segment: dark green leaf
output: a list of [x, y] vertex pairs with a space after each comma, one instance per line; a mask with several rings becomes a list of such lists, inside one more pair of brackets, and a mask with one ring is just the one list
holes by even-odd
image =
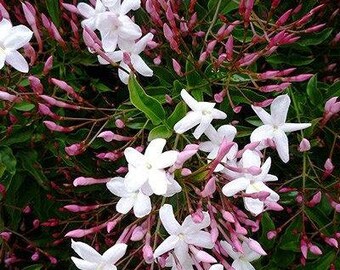
[[309, 81], [307, 85], [307, 94], [312, 104], [318, 106], [316, 105], [320, 105], [320, 100], [322, 100], [322, 96], [318, 89], [317, 84], [317, 75], [315, 74]]
[[2, 183], [7, 187], [9, 186], [10, 182], [16, 171], [16, 167], [17, 163], [16, 159], [12, 152], [12, 151], [9, 147], [5, 146], [1, 146], [0, 149], [0, 178]]
[[267, 233], [270, 231], [275, 229], [275, 225], [274, 223], [267, 212], [265, 212], [262, 217], [261, 222], [261, 224], [262, 232], [259, 240], [262, 245], [267, 248], [272, 248], [275, 242], [275, 239], [269, 240], [267, 237]]
[[168, 129], [165, 125], [161, 125], [156, 127], [151, 130], [148, 137], [148, 141], [150, 141], [157, 138], [168, 138], [172, 135], [172, 131]]
[[54, 24], [58, 27], [60, 24], [60, 14], [59, 1], [57, 0], [45, 0], [48, 12]]
[[22, 269], [23, 270], [41, 270], [43, 267], [44, 266], [40, 264], [36, 264], [34, 265], [28, 266]]
[[167, 122], [170, 128], [173, 128], [176, 123], [185, 116], [187, 111], [187, 107], [185, 103], [181, 101], [182, 102], [178, 103], [175, 109], [172, 113], [167, 120]]
[[274, 55], [267, 58], [267, 61], [272, 64], [283, 64], [283, 63], [296, 66], [302, 66], [311, 64], [315, 59], [309, 56], [304, 56], [296, 54], [292, 54], [287, 57], [287, 55], [281, 54], [277, 54], [279, 55]]
[[318, 33], [309, 34], [305, 37], [304, 37], [297, 41], [297, 43], [303, 46], [318, 45], [320, 44], [330, 36], [333, 30], [333, 29], [328, 28]]
[[16, 110], [25, 112], [30, 111], [35, 108], [35, 105], [25, 101], [18, 103], [14, 105], [14, 107]]

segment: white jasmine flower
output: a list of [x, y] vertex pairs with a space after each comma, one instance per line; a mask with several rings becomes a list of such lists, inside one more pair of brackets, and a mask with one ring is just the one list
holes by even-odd
[[116, 13], [118, 14], [125, 15], [131, 10], [135, 10], [139, 9], [141, 5], [141, 1], [139, 0], [123, 0], [121, 3], [121, 0], [102, 0], [104, 5], [111, 11]]
[[154, 252], [154, 257], [156, 258], [169, 251], [173, 249], [173, 256], [175, 256], [181, 264], [191, 265], [191, 258], [189, 254], [188, 246], [191, 245], [203, 248], [207, 248], [209, 249], [213, 248], [214, 244], [211, 239], [211, 235], [207, 232], [202, 230], [210, 225], [210, 217], [207, 212], [203, 212], [204, 217], [201, 223], [195, 223], [192, 219], [191, 215], [187, 216], [181, 225], [179, 224], [174, 215], [172, 205], [166, 204], [160, 208], [159, 213], [160, 218], [165, 230], [171, 235], [163, 241], [156, 249]]
[[173, 150], [162, 153], [164, 147], [166, 143], [165, 139], [158, 138], [151, 141], [145, 151], [144, 155], [137, 151], [136, 149], [129, 147], [125, 149], [124, 154], [129, 164], [128, 165], [129, 171], [125, 177], [125, 185], [128, 191], [133, 192], [139, 190], [146, 182], [150, 185], [151, 191], [157, 195], [163, 195], [167, 192], [167, 188], [169, 181], [165, 169], [173, 165], [176, 161], [179, 152]]
[[252, 106], [253, 109], [258, 116], [264, 124], [253, 131], [250, 138], [251, 142], [262, 141], [266, 139], [272, 139], [275, 143], [277, 151], [282, 161], [286, 163], [289, 161], [289, 147], [287, 135], [286, 136], [285, 132], [291, 132], [304, 129], [309, 127], [312, 125], [309, 123], [285, 123], [286, 121], [289, 106], [291, 101], [288, 95], [282, 95], [275, 98], [272, 103], [270, 107], [271, 115], [267, 113], [264, 109], [260, 107]]
[[174, 127], [175, 132], [181, 134], [197, 125], [198, 125], [193, 134], [196, 139], [197, 139], [206, 131], [213, 119], [224, 119], [228, 116], [223, 112], [214, 108], [215, 103], [203, 102], [199, 102], [194, 99], [184, 88], [181, 92], [182, 98], [192, 111], [188, 112], [186, 116], [176, 123]]
[[110, 180], [106, 185], [109, 190], [115, 195], [121, 197], [116, 206], [116, 211], [123, 214], [127, 214], [133, 207], [133, 211], [136, 217], [139, 218], [143, 217], [149, 214], [152, 208], [150, 198], [148, 197], [152, 194], [146, 194], [140, 190], [133, 192], [129, 192], [126, 188], [124, 182], [124, 178], [120, 177], [115, 177]]
[[[126, 84], [128, 83], [130, 69], [128, 65], [123, 61], [124, 53], [128, 53], [131, 60], [131, 64], [136, 71], [140, 74], [144, 76], [149, 77], [153, 76], [153, 72], [147, 65], [144, 61], [139, 54], [145, 50], [147, 43], [153, 39], [153, 34], [149, 33], [145, 35], [145, 36], [135, 43], [131, 44], [132, 43], [126, 44], [121, 44], [120, 47], [121, 50], [105, 53], [113, 62], [120, 63], [120, 67], [123, 68], [118, 70], [118, 74], [121, 81]], [[100, 64], [110, 64], [105, 60], [99, 56], [98, 57]]]
[[[268, 173], [271, 165], [271, 158], [269, 157], [261, 167], [261, 159], [255, 152], [250, 150], [246, 150], [243, 154], [241, 159], [240, 164], [244, 169], [255, 168], [260, 168], [261, 172], [257, 175], [254, 175], [246, 172], [240, 177], [231, 181], [225, 185], [222, 189], [223, 194], [228, 197], [232, 196], [239, 192], [244, 190], [246, 194], [256, 193], [262, 191], [268, 192], [271, 194], [267, 197], [266, 201], [270, 201], [277, 202], [280, 196], [264, 184], [264, 182], [271, 181], [278, 181], [277, 177]], [[255, 215], [258, 215], [264, 211], [265, 202], [258, 199], [254, 199], [249, 197], [244, 197], [245, 208], [249, 211]]]
[[94, 31], [98, 28], [98, 21], [101, 15], [105, 12], [106, 12], [106, 9], [101, 0], [97, 0], [96, 3], [95, 8], [83, 2], [79, 3], [77, 6], [77, 8], [80, 14], [86, 18], [81, 23], [82, 27], [87, 27]]
[[223, 270], [224, 269], [222, 264], [214, 264], [216, 265], [212, 265], [209, 269], [210, 270]]
[[11, 22], [4, 18], [0, 22], [0, 69], [2, 69], [5, 63], [5, 62], [10, 65], [17, 70], [24, 73], [27, 73], [29, 69], [28, 63], [25, 59], [17, 50], [29, 43], [30, 39], [32, 38], [33, 32], [27, 27], [23, 25], [18, 25], [13, 27]]
[[258, 253], [251, 249], [245, 241], [242, 244], [243, 253], [235, 251], [234, 250], [232, 246], [227, 242], [226, 241], [222, 241], [220, 242], [222, 247], [234, 261], [233, 262], [231, 266], [236, 270], [255, 270], [255, 268], [249, 263], [260, 258], [261, 256], [262, 255]]
[[71, 246], [74, 250], [82, 259], [74, 257], [70, 257], [78, 269], [83, 270], [99, 270], [97, 269], [106, 270], [117, 270], [117, 267], [115, 266], [116, 262], [124, 256], [126, 252], [127, 246], [126, 244], [120, 243], [114, 245], [101, 255], [94, 249], [90, 246], [82, 242], [77, 242], [72, 240]]

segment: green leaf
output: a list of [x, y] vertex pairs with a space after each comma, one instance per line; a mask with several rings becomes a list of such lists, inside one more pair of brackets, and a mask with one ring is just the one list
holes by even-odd
[[43, 267], [44, 266], [40, 264], [36, 264], [34, 265], [28, 266], [22, 269], [23, 270], [41, 270]]
[[60, 13], [59, 4], [59, 0], [47, 0], [45, 1], [47, 8], [48, 12], [54, 24], [58, 27], [60, 24]]
[[33, 131], [27, 127], [23, 127], [17, 125], [13, 127], [12, 134], [3, 140], [2, 140], [1, 144], [4, 145], [9, 145], [26, 142], [32, 139], [32, 135]]
[[173, 128], [176, 123], [185, 116], [187, 111], [187, 107], [185, 103], [182, 101], [178, 103], [175, 109], [172, 113], [167, 120], [167, 122], [170, 128]]
[[15, 156], [14, 156], [12, 151], [10, 147], [5, 146], [1, 146], [0, 149], [0, 172], [1, 182], [7, 187], [9, 186], [13, 176], [15, 175], [17, 162]]
[[16, 110], [25, 112], [30, 111], [35, 108], [35, 105], [25, 101], [24, 101], [20, 103], [18, 103], [13, 106]]
[[173, 132], [166, 127], [165, 125], [161, 125], [156, 127], [151, 130], [148, 137], [148, 141], [150, 141], [157, 138], [165, 138], [165, 139], [170, 137], [171, 136]]
[[281, 64], [283, 63], [296, 66], [302, 66], [311, 64], [315, 59], [310, 57], [311, 56], [304, 56], [296, 54], [292, 54], [287, 57], [288, 56], [283, 54], [279, 54], [277, 55], [273, 55], [267, 58], [267, 61], [272, 64]]
[[131, 103], [137, 108], [141, 111], [151, 120], [154, 125], [157, 125], [161, 123], [165, 118], [165, 112], [162, 106], [156, 99], [152, 97], [147, 95], [144, 90], [138, 82], [134, 76], [130, 76], [128, 84], [128, 86], [130, 97]]
[[260, 240], [261, 244], [262, 244], [267, 248], [272, 248], [275, 242], [275, 240], [274, 239], [270, 240], [267, 237], [267, 233], [270, 231], [275, 229], [275, 225], [274, 223], [267, 212], [265, 212], [262, 217], [261, 222], [262, 233], [259, 240]]
[[50, 189], [49, 188], [49, 182], [47, 178], [43, 172], [41, 166], [38, 162], [37, 159], [38, 159], [38, 155], [36, 151], [32, 150], [33, 151], [23, 151], [18, 153], [18, 158], [20, 159], [23, 169], [30, 173], [34, 178], [39, 185], [46, 190]]
[[320, 105], [320, 101], [323, 100], [322, 97], [322, 96], [318, 89], [317, 84], [317, 76], [316, 74], [308, 81], [307, 88], [307, 94], [312, 104], [318, 106], [316, 105]]
[[281, 238], [281, 241], [279, 245], [279, 248], [284, 250], [291, 251], [295, 251], [295, 252], [299, 251], [300, 237], [299, 229], [300, 231], [302, 227], [302, 221], [301, 217], [298, 217], [294, 219], [294, 220], [287, 228]]
[[309, 34], [305, 37], [303, 37], [299, 40], [297, 42], [298, 44], [303, 46], [318, 45], [320, 44], [328, 38], [331, 34], [333, 30], [332, 28], [327, 28], [322, 31], [318, 33]]
[[[237, 9], [239, 5], [238, 1], [221, 1], [221, 4], [219, 10], [219, 14], [227, 15], [230, 11]], [[209, 0], [208, 5], [208, 10], [215, 10], [217, 7], [218, 1], [220, 0]]]

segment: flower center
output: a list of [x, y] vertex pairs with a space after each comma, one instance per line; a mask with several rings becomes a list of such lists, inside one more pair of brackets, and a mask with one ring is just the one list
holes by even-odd
[[203, 110], [202, 113], [204, 115], [210, 115], [211, 113], [211, 111], [209, 110]]
[[149, 163], [147, 163], [146, 166], [147, 169], [151, 169], [152, 167], [153, 166]]

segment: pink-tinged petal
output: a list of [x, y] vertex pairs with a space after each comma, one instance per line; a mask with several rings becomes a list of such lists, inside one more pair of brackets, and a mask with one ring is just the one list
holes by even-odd
[[[203, 142], [199, 144], [199, 150], [206, 152], [210, 152], [209, 153], [215, 149], [216, 148], [215, 144], [214, 144], [210, 141], [205, 141], [207, 142]], [[212, 158], [214, 158], [213, 156]]]
[[276, 181], [278, 180], [278, 177], [274, 175], [270, 174], [266, 174], [268, 175], [263, 179], [262, 180], [263, 182]]
[[160, 209], [159, 211], [159, 215], [163, 226], [170, 235], [173, 235], [178, 234], [181, 227], [177, 220], [176, 219], [173, 212], [173, 208], [172, 206], [168, 204], [164, 204]]
[[175, 194], [181, 192], [182, 188], [181, 187], [178, 183], [177, 181], [176, 181], [172, 178], [169, 179], [169, 176], [168, 178], [169, 182], [167, 186], [167, 192], [162, 196], [167, 197], [171, 197]]
[[[215, 143], [215, 144], [219, 144], [221, 143], [221, 139], [218, 132], [217, 133], [216, 129], [211, 125], [206, 129], [205, 134], [209, 139], [211, 141]], [[204, 151], [203, 149], [202, 151]]]
[[156, 138], [150, 142], [145, 151], [145, 155], [146, 159], [150, 162], [155, 160], [156, 161], [158, 160], [161, 155], [164, 148], [166, 144], [166, 140], [162, 138]]
[[227, 114], [222, 111], [221, 111], [217, 109], [212, 109], [212, 118], [215, 119], [225, 119], [227, 116]]
[[105, 65], [107, 65], [111, 63], [107, 61], [99, 55], [97, 57], [100, 64]]
[[114, 177], [107, 183], [106, 184], [106, 185], [110, 192], [117, 196], [122, 197], [130, 197], [131, 195], [131, 193], [127, 191], [124, 182], [124, 178], [120, 177]]
[[73, 240], [71, 240], [71, 246], [74, 251], [83, 259], [87, 261], [94, 262], [99, 262], [102, 260], [102, 256], [93, 248], [87, 244], [82, 242], [77, 242]]
[[135, 41], [133, 40], [128, 39], [124, 39], [120, 37], [118, 40], [118, 46], [122, 52], [125, 52], [130, 53], [135, 52]]
[[257, 270], [248, 262], [244, 260], [239, 259], [235, 260], [232, 264], [232, 266], [234, 269], [241, 270]]
[[209, 226], [211, 221], [210, 218], [209, 214], [207, 212], [203, 212], [203, 219], [201, 222], [197, 223], [194, 222], [191, 215], [188, 215], [185, 219], [182, 224], [182, 229], [184, 234], [190, 234], [196, 232], [198, 232], [203, 229], [208, 227]]
[[11, 51], [7, 53], [6, 54], [6, 58], [5, 62], [10, 65], [17, 70], [21, 72], [26, 73], [29, 71], [29, 67], [27, 62], [25, 58], [17, 51]]
[[156, 249], [154, 252], [154, 258], [156, 258], [169, 251], [173, 249], [179, 241], [179, 237], [174, 235], [171, 235], [163, 241]]
[[221, 139], [225, 138], [229, 141], [233, 141], [237, 133], [237, 131], [235, 127], [230, 125], [224, 125], [217, 129], [217, 131], [218, 133], [221, 138]]
[[96, 14], [98, 14], [106, 11], [106, 8], [103, 4], [101, 0], [97, 0], [96, 2], [95, 9]]
[[277, 151], [279, 155], [279, 156], [284, 163], [287, 163], [289, 160], [289, 147], [288, 138], [284, 131], [277, 129], [274, 133], [273, 140], [275, 143]]
[[299, 130], [305, 129], [311, 126], [311, 123], [286, 123], [282, 125], [281, 124], [280, 129], [283, 130], [285, 132], [291, 132]]
[[11, 28], [6, 38], [3, 43], [4, 47], [9, 50], [16, 50], [22, 47], [27, 44], [28, 44], [32, 37], [33, 33], [29, 28], [23, 25], [19, 25], [12, 28]]
[[249, 197], [245, 197], [244, 199], [244, 203], [246, 210], [247, 210], [252, 213], [252, 214], [256, 216], [263, 212], [264, 210], [264, 203], [258, 199], [254, 199]]
[[208, 269], [211, 270], [224, 270], [223, 265], [219, 264], [215, 264], [217, 265], [213, 265]]
[[[119, 78], [123, 83], [127, 85], [128, 83], [129, 77], [131, 70], [124, 62], [121, 62], [120, 65], [121, 68], [118, 69], [118, 74]], [[124, 69], [121, 69], [122, 68]]]
[[103, 50], [107, 52], [111, 52], [115, 50], [117, 46], [118, 38], [117, 31], [113, 31], [109, 30], [111, 31], [101, 31], [102, 44]]
[[253, 166], [260, 167], [261, 163], [261, 159], [257, 152], [253, 151], [247, 149], [243, 154], [242, 157], [242, 167], [245, 168], [249, 168]]
[[257, 141], [261, 142], [263, 140], [268, 138], [272, 138], [273, 136], [273, 132], [274, 130], [272, 126], [270, 125], [265, 124], [255, 129], [252, 133], [250, 137], [250, 141], [253, 142], [257, 142]]
[[228, 197], [232, 196], [241, 191], [245, 190], [250, 184], [250, 180], [242, 177], [234, 180], [233, 180], [225, 185], [222, 189], [223, 194]]
[[139, 54], [144, 51], [147, 45], [147, 43], [153, 39], [153, 34], [151, 33], [149, 33], [147, 34], [135, 43], [133, 52], [136, 54]]
[[205, 131], [209, 126], [212, 120], [212, 117], [210, 116], [204, 115], [201, 117], [201, 121], [199, 125], [198, 125], [193, 133], [194, 137], [197, 139], [199, 139]]
[[136, 199], [136, 195], [132, 195], [134, 196], [123, 198], [121, 198], [116, 205], [116, 211], [119, 213], [123, 214], [127, 214], [133, 207], [135, 203]]
[[141, 5], [141, 1], [139, 0], [125, 0], [121, 3], [120, 14], [124, 15], [128, 13], [131, 10], [135, 10], [139, 9]]
[[246, 193], [249, 194], [258, 192], [263, 191], [270, 193], [269, 197], [266, 199], [269, 200], [277, 202], [279, 199], [280, 198], [278, 194], [268, 187], [262, 182], [255, 182], [255, 183], [251, 185], [246, 189]]
[[231, 258], [235, 260], [238, 260], [241, 255], [239, 252], [235, 252], [232, 246], [226, 241], [221, 241], [220, 243], [222, 247]]
[[200, 108], [199, 103], [200, 102], [198, 102], [184, 89], [182, 89], [180, 95], [181, 93], [181, 96], [184, 101], [189, 107], [190, 109], [194, 111], [199, 109]]
[[0, 32], [1, 34], [0, 41], [4, 41], [12, 28], [12, 25], [10, 21], [4, 18], [0, 21]]
[[90, 270], [97, 269], [98, 265], [98, 263], [82, 260], [78, 258], [74, 257], [71, 257], [71, 259], [78, 269], [83, 270]]
[[199, 232], [192, 234], [186, 235], [185, 238], [186, 243], [189, 244], [199, 247], [206, 248], [210, 249], [214, 247], [214, 243], [212, 242], [211, 235], [210, 233], [203, 231], [199, 231]]
[[271, 108], [272, 124], [276, 125], [280, 125], [286, 122], [286, 119], [291, 100], [290, 99], [288, 95], [282, 95], [277, 97], [273, 100], [273, 101], [270, 107]]
[[117, 243], [106, 251], [106, 252], [103, 253], [103, 260], [109, 264], [114, 264], [125, 255], [127, 247], [127, 245], [123, 243]]
[[125, 177], [124, 184], [127, 190], [127, 191], [132, 192], [139, 190], [148, 179], [148, 173], [146, 170], [142, 169], [133, 169], [131, 168]]
[[146, 161], [145, 156], [135, 149], [131, 147], [129, 147], [124, 150], [124, 155], [128, 163], [136, 167], [145, 163]]
[[[259, 176], [258, 177], [264, 180], [262, 180], [263, 182], [268, 173], [270, 169], [271, 165], [271, 159], [269, 156], [261, 167], [261, 171], [262, 170]], [[256, 176], [255, 179], [257, 178]]]
[[142, 36], [142, 32], [140, 27], [131, 20], [132, 19], [125, 15], [121, 16], [119, 16], [119, 20], [120, 24], [118, 31], [119, 31], [119, 37], [123, 39], [130, 40], [136, 40]]
[[95, 9], [89, 5], [83, 2], [82, 2], [77, 5], [77, 8], [81, 15], [85, 17], [85, 18], [89, 18], [95, 16]]
[[152, 169], [149, 172], [149, 177], [148, 182], [153, 191], [156, 195], [163, 195], [166, 193], [167, 189], [167, 182], [168, 182], [165, 171], [164, 170]]
[[117, 63], [123, 60], [123, 51], [115, 51], [113, 52], [109, 52], [105, 54], [112, 60], [112, 61]]
[[250, 237], [248, 242], [244, 242], [242, 243], [242, 247], [244, 252], [244, 256], [246, 260], [250, 262], [259, 259], [262, 255], [264, 256], [268, 254], [263, 250], [262, 246], [258, 243], [258, 242], [251, 238]]
[[138, 218], [144, 217], [150, 213], [152, 208], [151, 203], [150, 197], [145, 195], [141, 192], [140, 191], [137, 195], [135, 203], [133, 209], [135, 216]]
[[155, 167], [159, 169], [163, 169], [171, 166], [174, 165], [177, 159], [179, 153], [177, 151], [171, 150], [172, 151], [167, 151], [161, 154], [154, 164]]
[[255, 106], [251, 106], [254, 111], [261, 120], [263, 123], [263, 124], [267, 125], [271, 125], [272, 123], [272, 119], [271, 115], [262, 108], [260, 107]]
[[178, 259], [182, 266], [183, 265], [188, 261], [191, 261], [191, 259], [188, 252], [188, 244], [182, 240], [179, 240], [177, 244], [174, 249], [174, 253], [175, 255]]
[[135, 70], [140, 74], [146, 77], [150, 77], [153, 76], [153, 71], [144, 61], [140, 56], [136, 54], [132, 54], [131, 57], [131, 63]]
[[200, 123], [202, 116], [203, 115], [199, 112], [198, 112], [191, 111], [187, 113], [186, 116], [179, 121], [175, 124], [174, 129], [176, 133], [181, 134], [187, 131]]
[[86, 19], [81, 22], [81, 26], [84, 28], [87, 27], [92, 30], [94, 30], [92, 31], [96, 30], [97, 26], [97, 21], [95, 17], [91, 17], [87, 19]]

